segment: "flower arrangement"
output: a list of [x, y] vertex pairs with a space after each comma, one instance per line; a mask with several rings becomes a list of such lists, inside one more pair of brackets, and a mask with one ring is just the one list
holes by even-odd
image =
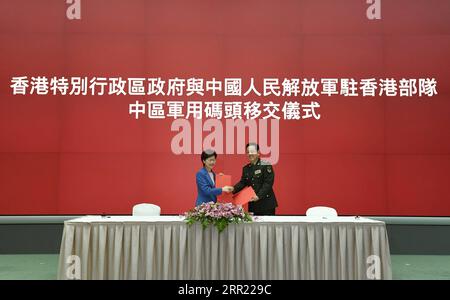
[[199, 221], [204, 229], [207, 228], [212, 223], [221, 233], [230, 223], [236, 223], [252, 222], [253, 220], [252, 215], [244, 210], [242, 207], [233, 205], [232, 203], [221, 203], [207, 202], [209, 203], [204, 203], [190, 210], [184, 214], [187, 224], [191, 225]]

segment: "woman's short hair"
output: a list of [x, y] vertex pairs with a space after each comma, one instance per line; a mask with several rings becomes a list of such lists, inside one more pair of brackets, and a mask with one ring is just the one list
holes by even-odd
[[217, 154], [214, 150], [210, 149], [208, 149], [204, 150], [201, 154], [201, 160], [203, 164], [204, 165], [203, 161], [209, 158], [214, 156], [214, 158], [217, 158]]

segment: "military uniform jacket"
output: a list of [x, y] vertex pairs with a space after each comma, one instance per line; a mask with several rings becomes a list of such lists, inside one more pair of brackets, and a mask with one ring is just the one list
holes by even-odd
[[251, 186], [254, 190], [259, 199], [259, 201], [249, 202], [249, 211], [256, 212], [272, 209], [278, 206], [273, 189], [274, 179], [274, 173], [272, 165], [265, 161], [259, 159], [257, 163], [254, 165], [250, 163], [244, 166], [243, 168], [241, 180], [235, 185], [233, 193], [237, 193], [247, 186]]

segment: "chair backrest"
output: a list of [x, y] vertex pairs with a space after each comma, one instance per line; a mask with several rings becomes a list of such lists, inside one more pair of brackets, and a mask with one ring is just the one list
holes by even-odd
[[161, 211], [160, 207], [156, 205], [152, 204], [145, 203], [141, 203], [133, 206], [133, 210], [132, 215], [135, 216], [159, 216]]
[[337, 212], [334, 208], [322, 206], [315, 206], [317, 207], [312, 207], [307, 210], [306, 212], [306, 216], [319, 217], [336, 217], [338, 216]]

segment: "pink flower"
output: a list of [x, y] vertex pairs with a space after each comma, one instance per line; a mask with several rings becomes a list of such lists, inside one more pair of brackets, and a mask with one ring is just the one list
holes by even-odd
[[[219, 230], [219, 232], [225, 229], [225, 227], [230, 223], [252, 222], [252, 214], [245, 212], [243, 208], [239, 206], [236, 206], [231, 203], [219, 203], [207, 202], [209, 203], [204, 203], [192, 209], [184, 214], [185, 220], [192, 224], [198, 221], [202, 223], [203, 226], [207, 226], [209, 224], [214, 224]], [[222, 219], [227, 219], [228, 221], [224, 224]], [[221, 223], [216, 221], [221, 220]]]

